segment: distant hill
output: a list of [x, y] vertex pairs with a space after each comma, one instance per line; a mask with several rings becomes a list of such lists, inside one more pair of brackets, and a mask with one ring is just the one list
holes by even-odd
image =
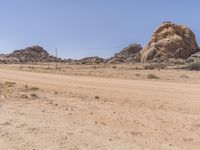
[[18, 63], [35, 62], [46, 62], [63, 61], [59, 58], [57, 58], [51, 55], [45, 50], [44, 51], [43, 47], [37, 46], [31, 46], [33, 47], [28, 47], [24, 49], [18, 50], [13, 51], [11, 54], [6, 55], [2, 55], [0, 56], [0, 60], [4, 61], [6, 63]]

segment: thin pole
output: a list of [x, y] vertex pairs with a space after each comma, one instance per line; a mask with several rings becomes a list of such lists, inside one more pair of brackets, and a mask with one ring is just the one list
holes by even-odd
[[56, 50], [56, 70], [58, 68], [57, 59], [57, 47]]

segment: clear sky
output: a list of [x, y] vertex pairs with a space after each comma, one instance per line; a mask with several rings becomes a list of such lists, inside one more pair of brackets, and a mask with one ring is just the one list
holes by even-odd
[[59, 56], [63, 58], [81, 58], [81, 57], [97, 55], [103, 57], [109, 57], [123, 48], [132, 43], [138, 43], [143, 46], [146, 44], [155, 28], [162, 22], [167, 21], [171, 21], [180, 24], [186, 25], [194, 31], [196, 35], [198, 43], [200, 43], [200, 18], [199, 14], [200, 4], [200, 0], [0, 0], [0, 53], [8, 53], [16, 49], [19, 49], [34, 45], [41, 45], [52, 54], [54, 54], [55, 48], [58, 48]]

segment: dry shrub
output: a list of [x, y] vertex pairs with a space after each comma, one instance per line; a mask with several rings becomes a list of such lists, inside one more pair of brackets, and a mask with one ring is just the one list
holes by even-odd
[[95, 96], [95, 99], [100, 99], [100, 97], [99, 96]]
[[31, 95], [32, 98], [38, 98], [37, 94], [33, 93]]
[[149, 74], [146, 76], [150, 79], [159, 79], [159, 77], [153, 74]]
[[39, 88], [37, 87], [32, 87], [28, 90], [35, 91], [39, 90]]
[[138, 73], [136, 73], [135, 76], [138, 77], [141, 75]]
[[5, 84], [6, 86], [11, 87], [17, 84], [14, 82], [6, 81]]
[[19, 98], [26, 99], [29, 97], [27, 95], [23, 94], [19, 96], [21, 97]]
[[146, 70], [161, 69], [165, 69], [166, 67], [166, 65], [164, 64], [155, 63], [157, 64], [153, 64], [145, 65], [144, 68]]
[[184, 75], [179, 76], [182, 78], [189, 78], [189, 76], [188, 76], [184, 74]]

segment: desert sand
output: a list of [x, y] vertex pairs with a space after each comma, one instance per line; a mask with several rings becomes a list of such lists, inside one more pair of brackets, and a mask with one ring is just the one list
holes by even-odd
[[[55, 73], [44, 71], [34, 71], [27, 68], [20, 67], [22, 71], [16, 66], [2, 65], [0, 71], [0, 149], [3, 150], [85, 150], [188, 150], [200, 150], [200, 72], [190, 71], [166, 70], [133, 70], [129, 68], [122, 69], [122, 66], [112, 67], [92, 67], [90, 68], [69, 66], [66, 70]], [[152, 79], [145, 77], [149, 74], [155, 74], [160, 78], [156, 79]]]

